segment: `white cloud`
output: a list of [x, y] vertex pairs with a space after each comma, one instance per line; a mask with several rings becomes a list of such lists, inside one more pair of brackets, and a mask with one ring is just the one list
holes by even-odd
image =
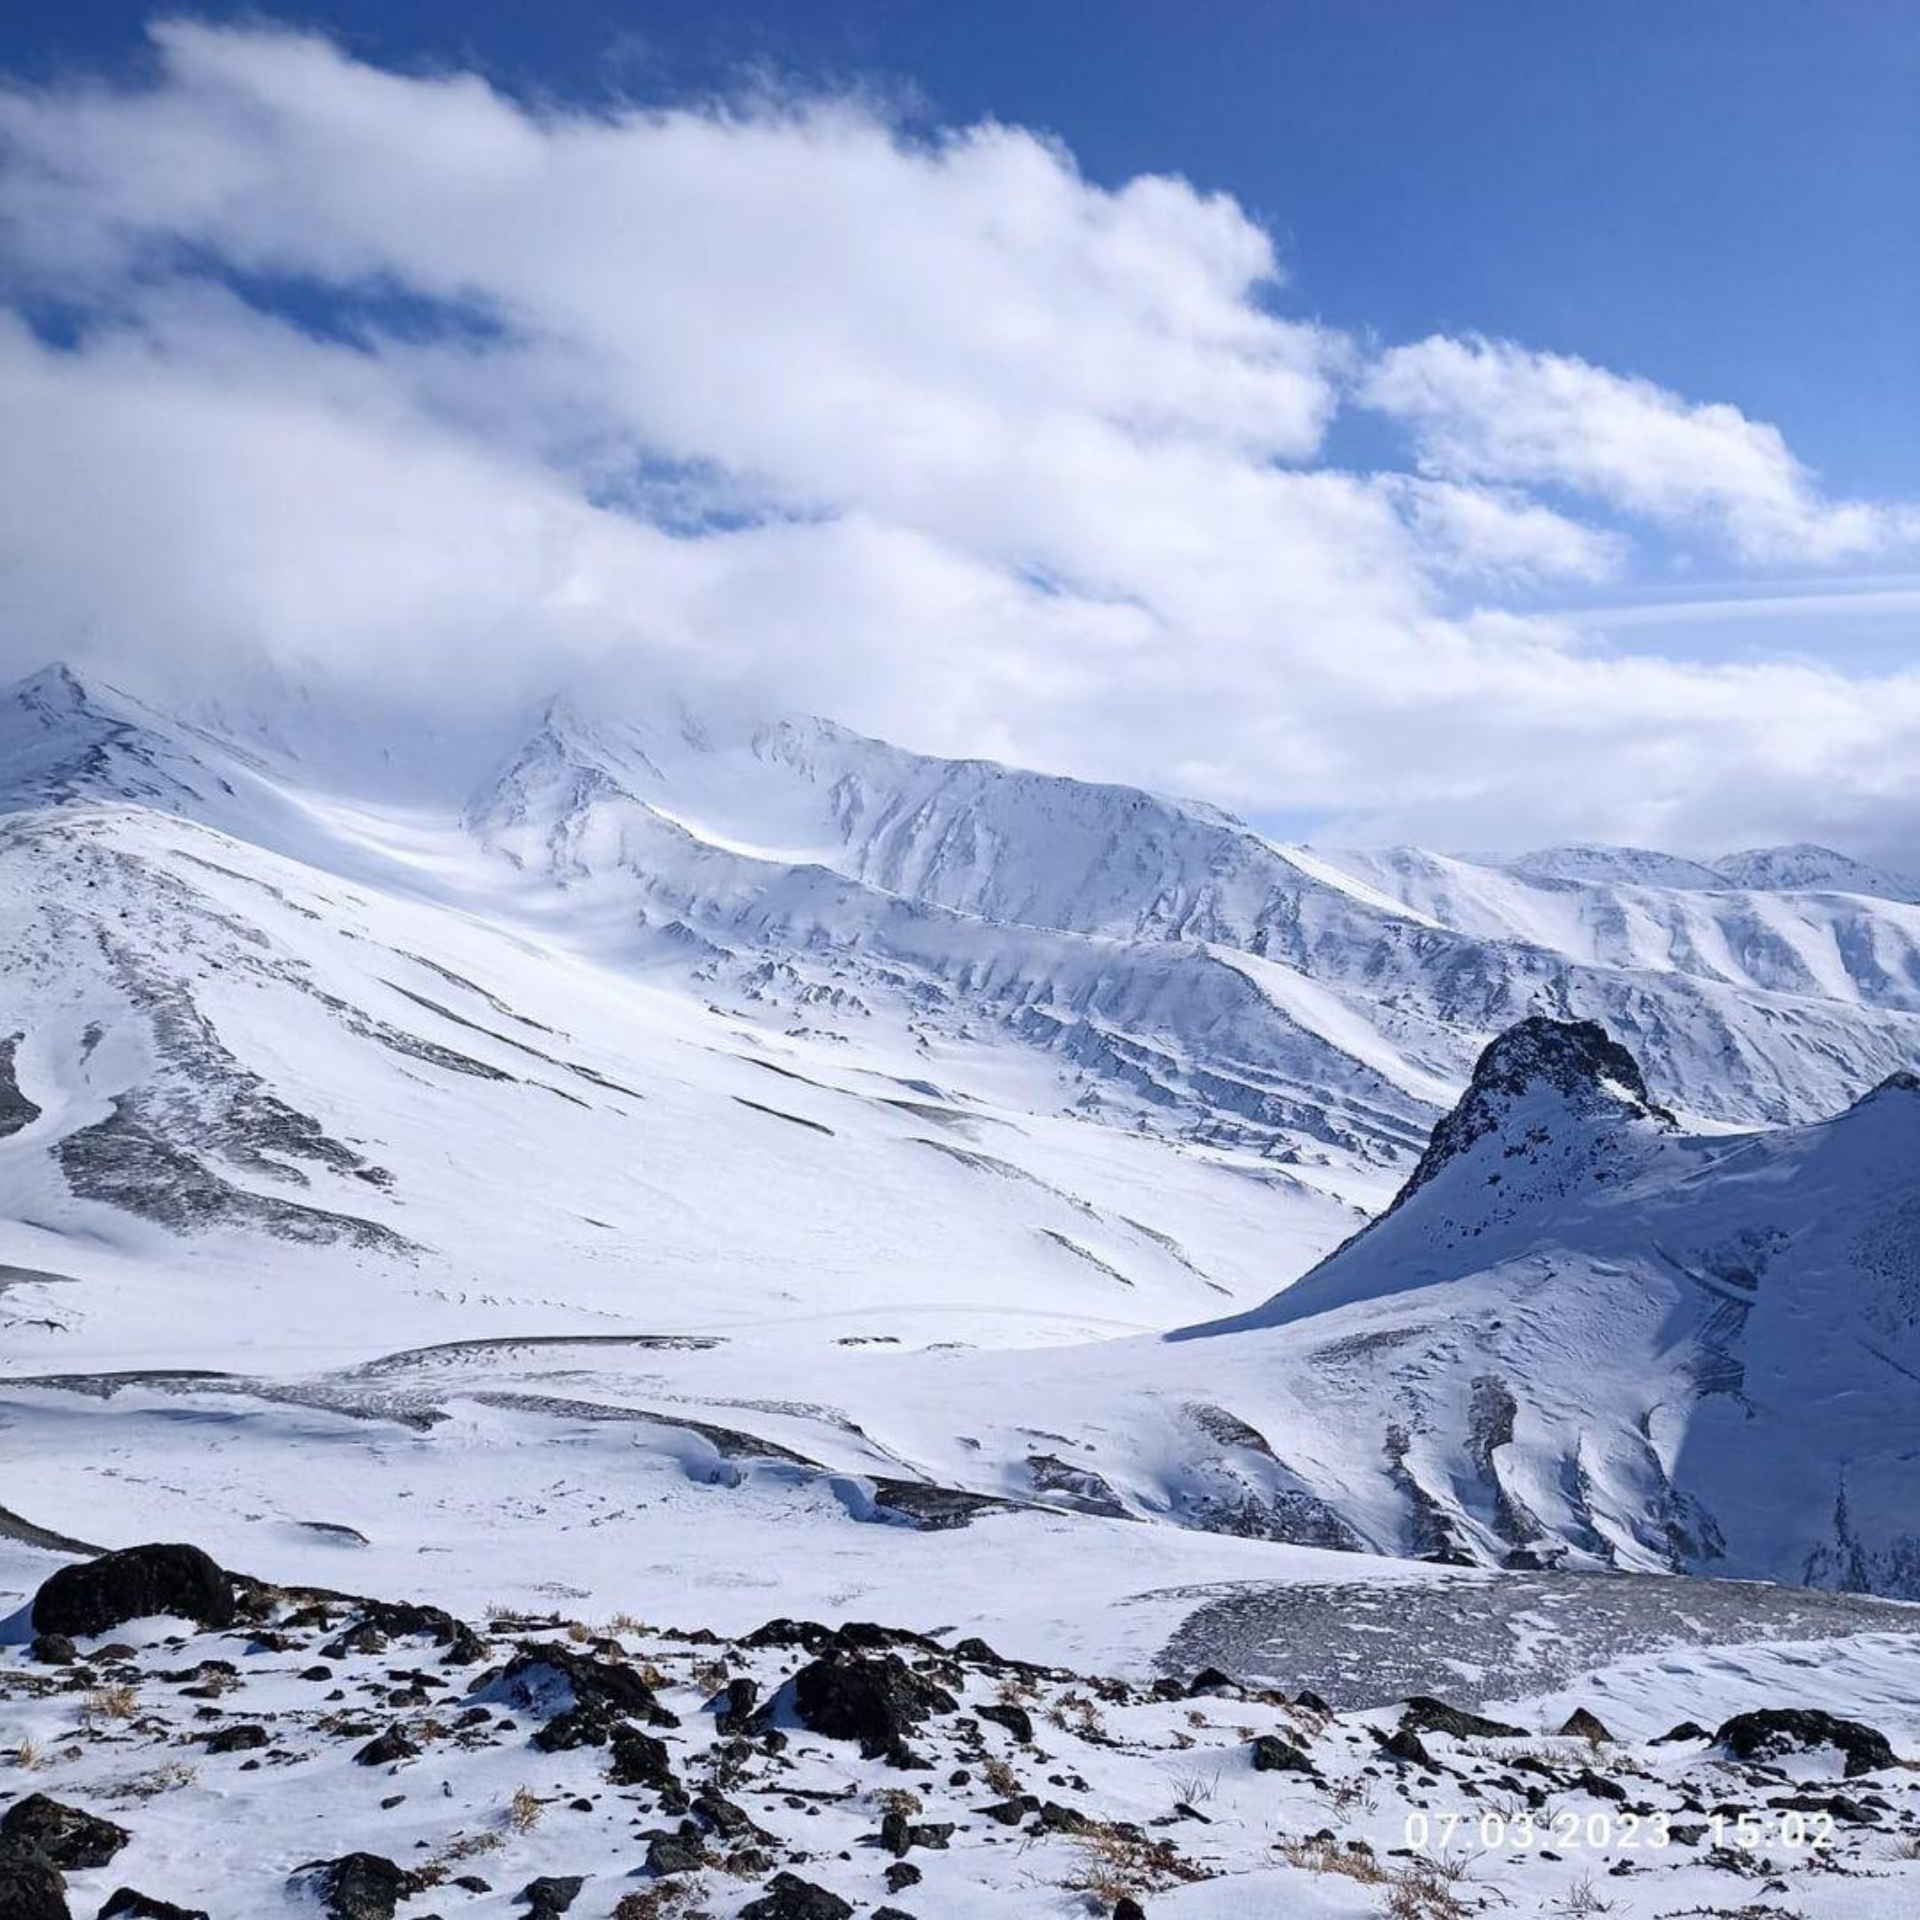
[[[0, 251], [16, 299], [57, 297], [84, 317], [77, 340], [54, 346], [16, 319], [0, 325], [0, 642], [23, 671], [53, 654], [220, 669], [252, 654], [375, 678], [403, 699], [484, 706], [641, 658], [920, 745], [1189, 791], [1244, 809], [1315, 808], [1379, 831], [1469, 845], [1597, 833], [1698, 844], [1762, 837], [1760, 791], [1805, 835], [1920, 814], [1920, 677], [1854, 681], [1801, 664], [1737, 669], [1601, 652], [1575, 625], [1499, 610], [1501, 596], [1619, 573], [1626, 546], [1524, 491], [1578, 470], [1604, 498], [1625, 497], [1577, 405], [1530, 456], [1444, 457], [1491, 435], [1410, 405], [1453, 362], [1431, 341], [1367, 376], [1430, 435], [1432, 474], [1351, 474], [1315, 462], [1358, 357], [1348, 340], [1284, 317], [1270, 242], [1234, 203], [1168, 178], [1097, 188], [1056, 145], [1002, 126], [913, 141], [860, 104], [823, 101], [596, 115], [520, 106], [470, 77], [377, 72], [306, 36], [170, 26], [150, 85], [0, 95]], [[1740, 421], [1717, 494], [1643, 479], [1637, 499], [1755, 529], [1772, 433]], [[1647, 388], [1684, 443], [1702, 413]]]
[[1745, 558], [1759, 562], [1833, 562], [1865, 555], [1920, 538], [1920, 522], [1911, 512], [1826, 500], [1776, 428], [1723, 403], [1695, 404], [1644, 379], [1622, 376], [1573, 357], [1530, 351], [1511, 342], [1434, 337], [1386, 352], [1368, 371], [1360, 389], [1366, 404], [1413, 424], [1423, 468], [1444, 478], [1563, 486], [1656, 522], [1713, 526]]

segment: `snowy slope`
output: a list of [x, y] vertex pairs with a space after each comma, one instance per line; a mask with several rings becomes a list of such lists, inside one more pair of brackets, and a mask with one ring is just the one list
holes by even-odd
[[1596, 1028], [1535, 1021], [1496, 1041], [1394, 1207], [1320, 1267], [1257, 1312], [1197, 1330], [1191, 1343], [1218, 1350], [1252, 1343], [1269, 1367], [1293, 1370], [1307, 1399], [1323, 1360], [1365, 1345], [1379, 1357], [1366, 1412], [1404, 1496], [1406, 1524], [1431, 1549], [1669, 1566], [1920, 1596], [1920, 1535], [1914, 1530], [1913, 1383], [1920, 1373], [1920, 1078], [1898, 1074], [1826, 1123], [1737, 1138], [1689, 1136], [1649, 1100], [1633, 1059]]
[[1725, 856], [1711, 863], [1726, 883], [1740, 888], [1782, 891], [1839, 891], [1907, 903], [1920, 902], [1920, 889], [1912, 881], [1819, 845], [1799, 843], [1787, 846], [1754, 849]]
[[[446, 1551], [486, 1524], [488, 1488], [526, 1482], [560, 1440], [607, 1525], [639, 1470], [678, 1518], [673, 1564], [724, 1569], [802, 1526], [896, 1530], [881, 1480], [984, 1511], [1083, 1520], [1218, 1536], [1189, 1567], [1222, 1577], [1274, 1549], [1568, 1553], [1580, 1564], [1695, 1565], [1908, 1591], [1899, 1463], [1835, 1384], [1869, 1336], [1902, 1367], [1906, 1339], [1833, 1307], [1831, 1343], [1801, 1342], [1725, 1287], [1749, 1235], [1793, 1241], [1792, 1273], [1855, 1258], [1800, 1217], [1862, 1159], [1860, 1217], [1890, 1246], [1899, 1090], [1812, 1128], [1918, 1056], [1920, 908], [1860, 895], [1649, 885], [1644, 861], [1593, 880], [1532, 876], [1419, 853], [1344, 856], [1275, 846], [1215, 812], [1141, 793], [908, 754], [815, 720], [548, 703], [513, 743], [444, 740], [403, 768], [390, 741], [340, 742], [311, 709], [178, 717], [56, 671], [0, 697], [0, 1292], [19, 1424], [33, 1436], [45, 1521], [83, 1533], [115, 1460], [115, 1530], [158, 1502], [289, 1543], [302, 1517], [276, 1489], [288, 1445], [325, 1431], [335, 1500], [364, 1533], [394, 1539], [440, 1502]], [[1429, 1177], [1373, 1232], [1230, 1336], [1166, 1343], [1160, 1333], [1254, 1310], [1388, 1205], [1493, 1032], [1536, 1013], [1602, 1017], [1647, 1071], [1626, 1100], [1556, 1094], [1525, 1124], [1610, 1171], [1535, 1194], [1499, 1145], [1455, 1237], [1408, 1236], [1467, 1176]], [[237, 1400], [252, 1409], [219, 1485], [153, 1465]], [[1748, 1428], [1796, 1462], [1785, 1518], [1743, 1509]], [[530, 1499], [527, 1574], [571, 1516]], [[1740, 1388], [1785, 1354], [1812, 1370], [1781, 1395]], [[1759, 1142], [1730, 1132], [1764, 1119], [1801, 1123]], [[1635, 1236], [1679, 1208], [1654, 1254]]]

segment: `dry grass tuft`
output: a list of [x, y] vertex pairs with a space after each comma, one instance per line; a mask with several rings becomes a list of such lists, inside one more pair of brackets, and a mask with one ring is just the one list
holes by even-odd
[[1110, 1907], [1123, 1899], [1142, 1900], [1178, 1885], [1210, 1878], [1209, 1871], [1184, 1858], [1168, 1840], [1151, 1840], [1134, 1828], [1101, 1822], [1069, 1837], [1081, 1858], [1075, 1870], [1061, 1884], [1066, 1890], [1086, 1893]]
[[118, 1684], [93, 1687], [82, 1697], [82, 1724], [90, 1726], [99, 1721], [132, 1720], [139, 1709], [136, 1691], [131, 1685]]

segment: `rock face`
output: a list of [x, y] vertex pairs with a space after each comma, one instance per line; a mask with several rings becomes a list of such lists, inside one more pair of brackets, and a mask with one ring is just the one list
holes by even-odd
[[15, 1848], [38, 1851], [62, 1871], [86, 1870], [107, 1865], [132, 1838], [127, 1829], [38, 1793], [16, 1802], [0, 1820], [0, 1840]]
[[1896, 1757], [1885, 1735], [1868, 1725], [1815, 1710], [1767, 1709], [1740, 1714], [1722, 1725], [1714, 1738], [1736, 1758], [1767, 1761], [1789, 1753], [1834, 1749], [1842, 1755], [1844, 1777], [1852, 1778], [1896, 1765]]
[[39, 1118], [41, 1110], [20, 1091], [16, 1075], [15, 1057], [20, 1038], [16, 1035], [0, 1040], [0, 1139], [23, 1129]]
[[1427, 1148], [1394, 1205], [1399, 1205], [1480, 1140], [1506, 1126], [1516, 1103], [1531, 1096], [1553, 1095], [1586, 1116], [1620, 1113], [1674, 1125], [1672, 1114], [1652, 1102], [1637, 1059], [1594, 1021], [1566, 1022], [1534, 1015], [1501, 1032], [1482, 1052], [1465, 1095], [1435, 1128]]
[[188, 1544], [148, 1544], [105, 1554], [92, 1561], [59, 1569], [41, 1586], [33, 1601], [32, 1622], [37, 1633], [92, 1636], [132, 1620], [164, 1615], [187, 1618], [206, 1628], [230, 1627], [236, 1614], [233, 1587], [229, 1576], [203, 1551]]

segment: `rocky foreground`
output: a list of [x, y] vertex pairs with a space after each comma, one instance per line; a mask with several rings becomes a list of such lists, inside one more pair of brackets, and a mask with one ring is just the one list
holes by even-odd
[[1360, 1915], [1436, 1920], [1477, 1913], [1898, 1916], [1920, 1909], [1920, 1772], [1874, 1727], [1838, 1714], [1761, 1703], [1713, 1727], [1683, 1722], [1652, 1743], [1623, 1744], [1590, 1712], [1548, 1729], [1498, 1721], [1422, 1696], [1391, 1712], [1335, 1715], [1315, 1695], [1244, 1686], [1217, 1670], [1143, 1685], [1085, 1677], [886, 1627], [776, 1620], [736, 1641], [618, 1618], [602, 1624], [503, 1615], [466, 1623], [436, 1608], [274, 1586], [224, 1571], [196, 1548], [138, 1547], [62, 1568], [43, 1584], [0, 1662], [0, 1714], [11, 1764], [0, 1828], [0, 1920], [198, 1920], [302, 1912], [349, 1920], [503, 1915], [760, 1920], [923, 1920], [980, 1914]]

